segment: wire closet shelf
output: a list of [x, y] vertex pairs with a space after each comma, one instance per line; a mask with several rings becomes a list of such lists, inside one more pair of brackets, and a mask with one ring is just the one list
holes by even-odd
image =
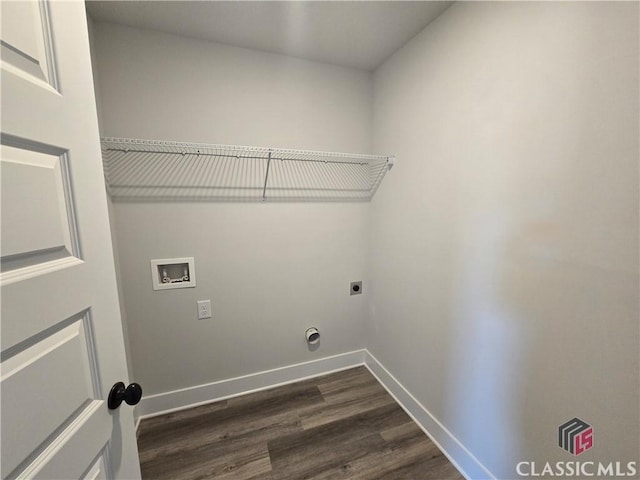
[[386, 173], [394, 164], [394, 156], [370, 155], [208, 144], [117, 138], [103, 138], [101, 142], [106, 182], [109, 193], [114, 201], [370, 201]]

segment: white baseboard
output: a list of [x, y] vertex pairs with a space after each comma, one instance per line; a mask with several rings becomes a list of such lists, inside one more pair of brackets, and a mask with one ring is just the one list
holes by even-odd
[[365, 356], [365, 365], [389, 393], [406, 412], [438, 447], [466, 479], [496, 479], [489, 470], [481, 464], [477, 458], [462, 445], [445, 426], [440, 423], [380, 362], [367, 350]]
[[137, 438], [139, 434], [139, 430], [141, 419], [139, 416], [135, 421], [134, 426], [134, 430]]
[[144, 396], [139, 405], [139, 418], [147, 418], [208, 403], [275, 387], [350, 368], [364, 364], [365, 349], [346, 353], [288, 366], [192, 387], [152, 395]]

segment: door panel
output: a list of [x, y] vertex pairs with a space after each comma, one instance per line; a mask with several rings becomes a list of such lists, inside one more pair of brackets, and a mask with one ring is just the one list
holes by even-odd
[[53, 55], [51, 41], [51, 33], [48, 10], [48, 4], [44, 2], [8, 1], [2, 3], [2, 39], [1, 44], [3, 61], [26, 74], [43, 81], [55, 87], [55, 67], [53, 63]]
[[[1, 405], [3, 418], [2, 433], [2, 461], [3, 477], [7, 475], [27, 459], [42, 445], [46, 445], [46, 440], [54, 432], [71, 423], [93, 406], [94, 402], [102, 403], [97, 394], [99, 385], [95, 362], [92, 358], [94, 350], [89, 321], [89, 316], [87, 312], [71, 324], [33, 344], [3, 362], [2, 383], [3, 392]], [[24, 408], [22, 395], [27, 391], [31, 396], [28, 409]], [[54, 379], [64, 379], [63, 383]]]
[[106, 480], [105, 474], [104, 459], [101, 455], [83, 478], [83, 480]]
[[[58, 479], [63, 480], [81, 478], [91, 469], [97, 451], [99, 456], [106, 455], [104, 446], [108, 439], [104, 435], [111, 427], [111, 423], [106, 415], [99, 414], [103, 406], [100, 402], [94, 402], [89, 406], [50, 442], [46, 446], [42, 453], [21, 472], [15, 478], [32, 479]], [[117, 466], [106, 466], [110, 473], [106, 477], [122, 479], [140, 478], [140, 475], [134, 476], [123, 474], [113, 473]], [[91, 459], [91, 461], [85, 463], [85, 459]]]
[[[75, 282], [90, 281], [85, 263], [74, 257], [68, 257], [60, 260], [49, 261], [23, 268], [0, 273], [0, 283], [2, 287], [2, 335], [0, 339], [2, 347], [2, 356], [14, 349], [21, 349], [28, 346], [28, 341], [56, 330], [80, 311], [90, 308], [90, 301], [82, 296], [70, 295], [67, 287]], [[7, 233], [2, 225], [2, 241]], [[34, 297], [34, 291], [38, 291], [38, 296]], [[28, 319], [25, 313], [28, 306]], [[14, 317], [19, 320], [11, 321]]]
[[89, 53], [84, 2], [2, 1], [2, 134], [0, 138], [2, 178], [0, 196], [2, 203], [0, 282], [2, 288], [1, 385], [1, 478], [140, 478], [131, 407], [109, 411], [105, 400], [112, 384], [128, 380], [116, 288]]
[[4, 238], [1, 247], [4, 271], [35, 264], [39, 264], [45, 261], [73, 255], [72, 234], [75, 230], [75, 219], [67, 217], [72, 210], [72, 199], [67, 197], [66, 193], [69, 182], [67, 175], [68, 170], [66, 153], [45, 153], [3, 145], [1, 149], [2, 165], [2, 226], [8, 231]]

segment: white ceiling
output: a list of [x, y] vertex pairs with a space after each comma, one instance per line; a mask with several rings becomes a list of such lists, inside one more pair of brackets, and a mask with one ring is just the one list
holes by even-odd
[[453, 3], [446, 1], [86, 1], [88, 12], [94, 20], [156, 30], [248, 48], [289, 55], [327, 63], [370, 70], [377, 67]]

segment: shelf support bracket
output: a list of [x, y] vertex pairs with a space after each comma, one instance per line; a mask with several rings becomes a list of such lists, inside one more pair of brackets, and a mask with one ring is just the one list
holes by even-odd
[[272, 153], [271, 150], [268, 153], [268, 158], [266, 170], [264, 185], [263, 190], [262, 200], [265, 201], [266, 199], [266, 190], [270, 166]]
[[389, 156], [387, 159], [387, 167], [389, 171], [392, 169], [395, 163], [395, 156]]

